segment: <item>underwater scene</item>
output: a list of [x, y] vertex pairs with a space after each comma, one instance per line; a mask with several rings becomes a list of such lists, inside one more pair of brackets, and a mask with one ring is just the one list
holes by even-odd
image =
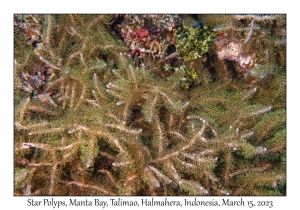
[[92, 195], [115, 196], [286, 196], [286, 14], [79, 14], [14, 14], [14, 196], [58, 195], [67, 196]]

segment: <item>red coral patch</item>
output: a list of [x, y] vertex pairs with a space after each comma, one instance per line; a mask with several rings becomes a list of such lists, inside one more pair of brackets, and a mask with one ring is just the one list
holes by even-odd
[[137, 28], [135, 35], [136, 33], [136, 37], [140, 40], [138, 41], [142, 41], [143, 38], [147, 38], [149, 35], [148, 30], [140, 28], [138, 30]]

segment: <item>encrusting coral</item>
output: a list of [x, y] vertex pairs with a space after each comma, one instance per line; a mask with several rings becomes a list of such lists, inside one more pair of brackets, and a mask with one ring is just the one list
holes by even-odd
[[[180, 82], [183, 74], [179, 71], [165, 71], [165, 65], [175, 68], [183, 68], [179, 58], [165, 59], [168, 54], [163, 54], [160, 62], [154, 59], [151, 67], [151, 55], [148, 63], [136, 62], [135, 53], [126, 44], [129, 39], [144, 42], [148, 39], [147, 28], [136, 28], [135, 34], [122, 31], [120, 36], [124, 38], [125, 44], [112, 29], [119, 16], [107, 15], [43, 15], [37, 22], [43, 27], [40, 39], [29, 40], [20, 24], [15, 24], [15, 62], [14, 66], [15, 94], [14, 183], [15, 195], [275, 195], [285, 195], [286, 169], [285, 134], [285, 71], [282, 57], [284, 49], [282, 44], [275, 46], [280, 56], [261, 57], [263, 49], [252, 46], [262, 34], [252, 33], [246, 43], [237, 38], [231, 38], [231, 43], [222, 32], [217, 32], [216, 45], [223, 39], [224, 43], [242, 46], [248, 52], [253, 51], [258, 58], [254, 63], [244, 68], [242, 76], [238, 74], [239, 67], [232, 62], [240, 61], [238, 53], [234, 59], [220, 55], [212, 43], [207, 45], [208, 49], [200, 56], [185, 63], [190, 71], [185, 73], [192, 75], [188, 88], [184, 88]], [[209, 17], [203, 15], [203, 23], [208, 22], [210, 29], [219, 28], [224, 19], [235, 18], [250, 24], [252, 19], [223, 15], [218, 17], [220, 21], [209, 22]], [[184, 16], [153, 16], [163, 27], [164, 22], [159, 21], [175, 17], [179, 21], [192, 18]], [[268, 52], [274, 52], [273, 39], [265, 35], [261, 46], [269, 46]], [[166, 31], [179, 30], [180, 21], [176, 23]], [[272, 30], [278, 37], [279, 26], [273, 24]], [[25, 25], [28, 18], [20, 21], [21, 15], [16, 15], [15, 19]], [[134, 17], [129, 15], [122, 27]], [[184, 29], [190, 31], [197, 30], [192, 23], [192, 29]], [[277, 23], [283, 21], [281, 15]], [[208, 27], [203, 25], [196, 27]]]

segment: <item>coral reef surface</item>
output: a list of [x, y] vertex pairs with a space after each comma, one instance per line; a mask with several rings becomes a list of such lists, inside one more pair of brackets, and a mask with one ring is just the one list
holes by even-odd
[[171, 195], [286, 195], [286, 72], [285, 15], [196, 15], [149, 15], [134, 14], [106, 15], [23, 15], [15, 14], [14, 20], [14, 195], [21, 195]]

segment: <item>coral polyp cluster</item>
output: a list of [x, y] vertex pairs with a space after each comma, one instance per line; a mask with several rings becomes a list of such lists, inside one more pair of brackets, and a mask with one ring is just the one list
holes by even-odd
[[[286, 195], [286, 175], [285, 78], [284, 55], [285, 45], [273, 45], [273, 37], [255, 32], [255, 26], [248, 42], [242, 41], [242, 34], [234, 33], [224, 36], [224, 32], [214, 32], [225, 20], [232, 19], [235, 27], [251, 24], [251, 20], [233, 15], [213, 16], [191, 15], [42, 15], [39, 20], [41, 35], [37, 43], [28, 44], [28, 32], [19, 24], [15, 24], [14, 101], [15, 108], [14, 159], [14, 195], [165, 195]], [[283, 38], [278, 33], [281, 26], [274, 24], [272, 30], [273, 36]], [[27, 16], [16, 15], [15, 21], [27, 22]], [[270, 29], [266, 22], [259, 22], [266, 32]], [[274, 21], [283, 22], [283, 16], [274, 16]], [[275, 50], [279, 56], [271, 55]]]
[[166, 50], [168, 46], [174, 44], [172, 39], [173, 35], [173, 30], [180, 22], [180, 17], [176, 15], [125, 15], [118, 17], [124, 19], [121, 24], [116, 25], [116, 29], [120, 34], [124, 40], [125, 44], [129, 47], [130, 51], [128, 55], [129, 57], [133, 57], [135, 61], [146, 56], [150, 56], [154, 58], [164, 58], [166, 55]]
[[217, 55], [220, 60], [228, 60], [237, 62], [243, 70], [247, 70], [254, 65], [254, 56], [256, 55], [246, 55], [243, 51], [242, 47], [242, 43], [238, 40], [234, 38], [230, 38], [218, 37], [218, 38], [215, 42], [216, 47], [217, 51], [216, 50]]

